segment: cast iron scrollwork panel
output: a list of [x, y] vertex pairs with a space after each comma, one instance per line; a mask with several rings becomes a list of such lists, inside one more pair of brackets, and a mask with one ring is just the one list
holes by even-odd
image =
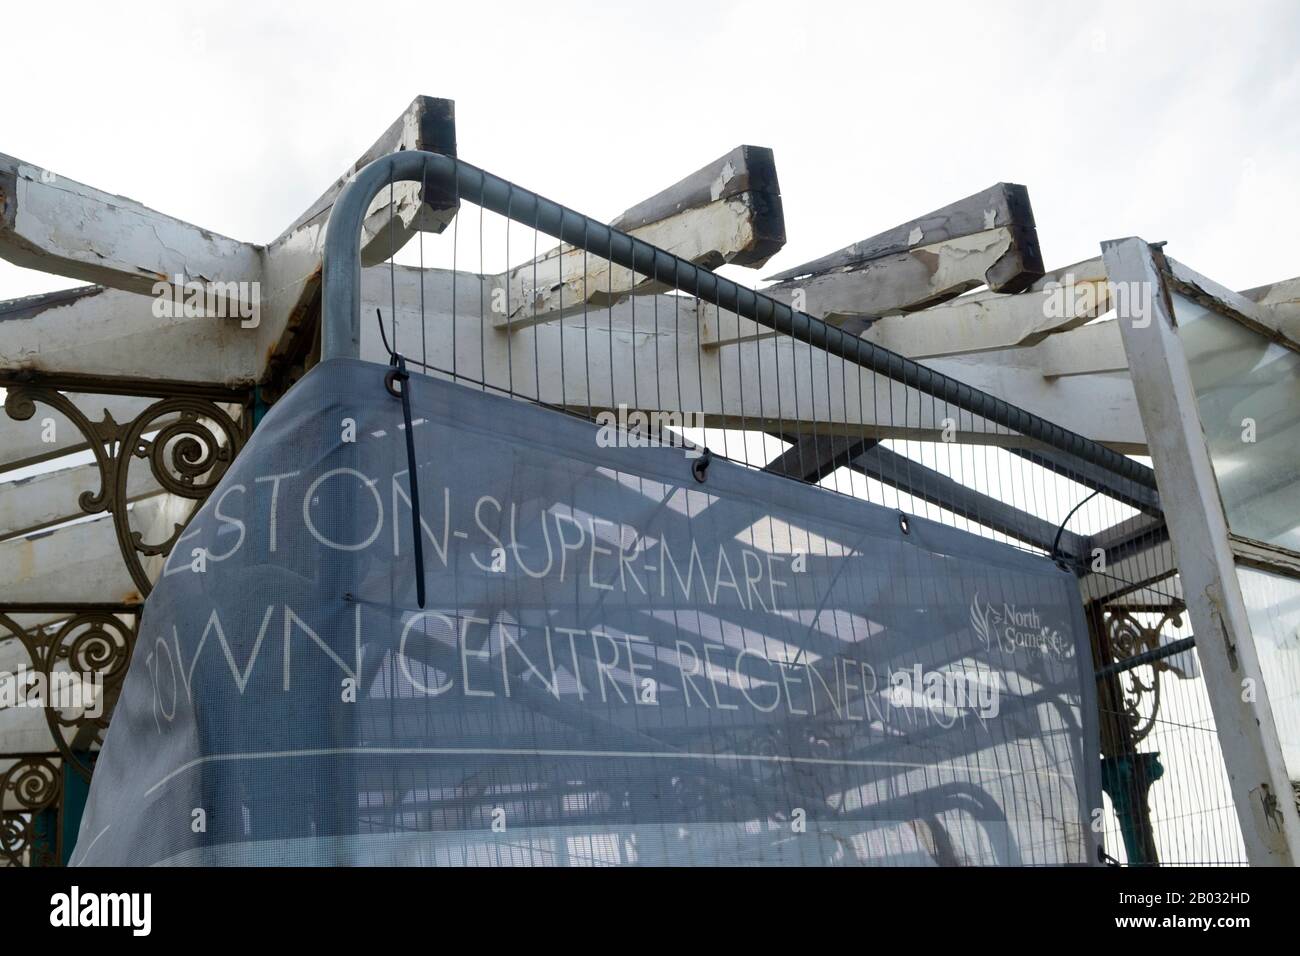
[[93, 770], [85, 755], [101, 746], [133, 652], [139, 619], [137, 607], [124, 606], [121, 611], [87, 610], [77, 612], [62, 622], [25, 629], [7, 615], [0, 612], [0, 625], [25, 646], [33, 670], [40, 675], [47, 692], [54, 688], [56, 675], [76, 675], [82, 690], [82, 704], [77, 706], [44, 706], [44, 712], [56, 749], [70, 767], [88, 780]]
[[213, 400], [194, 396], [172, 396], [155, 401], [127, 425], [118, 424], [107, 410], [100, 422], [93, 422], [66, 395], [52, 387], [21, 384], [10, 386], [4, 408], [12, 419], [21, 421], [31, 419], [39, 402], [65, 415], [89, 443], [100, 477], [100, 489], [81, 493], [77, 505], [87, 514], [110, 512], [124, 561], [141, 595], [146, 597], [152, 586], [141, 559], [169, 553], [184, 528], [177, 523], [164, 541], [148, 542], [130, 526], [127, 495], [129, 469], [139, 458], [147, 462], [161, 489], [180, 497], [201, 502], [215, 487], [244, 443], [245, 430]]
[[[58, 805], [62, 788], [60, 770], [54, 762], [44, 757], [23, 757], [0, 774], [0, 805], [17, 803], [17, 808], [0, 812], [0, 864], [8, 866], [23, 866], [25, 857], [29, 851], [35, 852], [35, 815], [41, 811]], [[51, 862], [47, 860], [31, 860], [36, 865]]]
[[[1162, 672], [1168, 668], [1164, 661], [1155, 661], [1144, 676], [1137, 667], [1123, 671], [1119, 676], [1123, 694], [1124, 715], [1132, 729], [1133, 743], [1141, 742], [1151, 731], [1157, 722], [1160, 705]], [[1105, 610], [1105, 621], [1111, 650], [1117, 663], [1139, 655], [1157, 650], [1161, 645], [1161, 634], [1167, 623], [1177, 626], [1181, 623], [1181, 615], [1174, 610], [1164, 611], [1153, 625], [1145, 624], [1122, 607], [1110, 607]]]

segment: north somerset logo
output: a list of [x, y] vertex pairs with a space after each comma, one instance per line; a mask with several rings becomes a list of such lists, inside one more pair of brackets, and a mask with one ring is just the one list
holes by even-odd
[[1062, 658], [1071, 658], [1074, 653], [1073, 643], [1058, 630], [1043, 623], [1036, 609], [1024, 609], [1012, 603], [1003, 603], [1000, 608], [981, 599], [977, 591], [971, 603], [970, 618], [972, 627], [987, 649], [997, 647], [1005, 653], [1013, 653], [1019, 650], [1029, 650]]

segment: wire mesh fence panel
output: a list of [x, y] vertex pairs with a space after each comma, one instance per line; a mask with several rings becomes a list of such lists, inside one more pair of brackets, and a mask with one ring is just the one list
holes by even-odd
[[[192, 689], [209, 678], [212, 747], [226, 753], [258, 681], [290, 680], [289, 646], [303, 634], [328, 653], [294, 660], [321, 711], [335, 714], [339, 672], [354, 679], [361, 699], [330, 725], [343, 742], [325, 748], [293, 732], [275, 740], [276, 760], [250, 755], [123, 787], [122, 796], [176, 807], [222, 801], [221, 823], [202, 841], [164, 829], [104, 834], [92, 863], [120, 858], [200, 862], [322, 861], [477, 863], [1127, 864], [1244, 862], [1237, 827], [1150, 468], [875, 347], [860, 353], [845, 332], [764, 299], [657, 250], [633, 270], [613, 234], [566, 210], [554, 221], [538, 197], [505, 183], [496, 190], [498, 215], [464, 196], [447, 230], [360, 274], [360, 359], [323, 362], [266, 418], [228, 480], [261, 492], [207, 506], [194, 523], [196, 544], [226, 554], [231, 521], [255, 528], [282, 492], [303, 527], [284, 521], [256, 555], [256, 576], [178, 577], [156, 602], [190, 627], [175, 656], [191, 670], [177, 719], [194, 722]], [[156, 725], [157, 686], [138, 665], [123, 698], [143, 734]], [[246, 671], [202, 650], [214, 616], [245, 639]], [[264, 674], [248, 655], [283, 624], [284, 671]], [[317, 618], [303, 618], [304, 580], [313, 583]], [[83, 823], [83, 838], [109, 817], [107, 803]], [[225, 611], [231, 581], [239, 582], [243, 610]], [[371, 369], [391, 366], [387, 394]], [[273, 779], [274, 807], [256, 795]]]

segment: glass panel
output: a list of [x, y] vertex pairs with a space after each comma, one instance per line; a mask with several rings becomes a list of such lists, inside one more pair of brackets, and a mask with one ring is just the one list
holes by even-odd
[[1237, 534], [1300, 551], [1300, 355], [1270, 342], [1228, 317], [1181, 296], [1174, 295], [1175, 310], [1206, 437], [1229, 525]]
[[1300, 779], [1300, 580], [1246, 567], [1238, 567], [1237, 574], [1259, 656], [1265, 684], [1281, 742], [1288, 774], [1293, 780]]

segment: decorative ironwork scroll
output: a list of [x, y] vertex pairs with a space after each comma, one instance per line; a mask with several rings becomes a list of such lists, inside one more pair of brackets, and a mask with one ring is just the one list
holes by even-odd
[[192, 395], [170, 396], [154, 402], [129, 423], [120, 425], [107, 410], [99, 422], [92, 421], [69, 397], [56, 388], [45, 385], [16, 384], [9, 387], [4, 409], [13, 420], [30, 420], [39, 402], [66, 416], [88, 442], [100, 475], [100, 490], [82, 492], [77, 504], [86, 514], [111, 513], [121, 552], [131, 577], [143, 597], [153, 588], [142, 559], [169, 553], [184, 528], [178, 523], [164, 541], [148, 542], [130, 526], [127, 495], [129, 471], [137, 459], [145, 459], [162, 490], [200, 503], [212, 491], [246, 440], [246, 430], [211, 399]]
[[36, 841], [36, 818], [40, 812], [58, 805], [62, 790], [62, 779], [59, 767], [48, 758], [37, 756], [24, 756], [0, 774], [0, 805], [16, 802], [19, 808], [0, 811], [0, 865], [15, 867], [27, 865], [49, 865], [53, 862], [47, 850], [43, 852]]
[[[1181, 612], [1176, 606], [1160, 611], [1158, 620], [1153, 624], [1145, 624], [1126, 608], [1114, 606], [1105, 609], [1105, 623], [1109, 645], [1115, 661], [1120, 662], [1155, 651], [1161, 647], [1161, 635], [1167, 623], [1177, 627], [1181, 622]], [[1123, 714], [1131, 729], [1133, 745], [1143, 740], [1157, 723], [1160, 706], [1162, 673], [1169, 668], [1165, 660], [1154, 660], [1144, 676], [1136, 666], [1119, 673], [1118, 677], [1123, 693]]]
[[43, 710], [58, 754], [78, 773], [88, 780], [93, 769], [85, 756], [101, 746], [133, 651], [141, 607], [131, 604], [116, 608], [73, 609], [71, 616], [57, 623], [24, 628], [6, 613], [0, 612], [0, 628], [22, 643], [31, 662], [32, 671], [48, 690], [56, 686], [56, 676], [75, 676], [84, 696], [81, 703], [70, 708], [48, 700]]

